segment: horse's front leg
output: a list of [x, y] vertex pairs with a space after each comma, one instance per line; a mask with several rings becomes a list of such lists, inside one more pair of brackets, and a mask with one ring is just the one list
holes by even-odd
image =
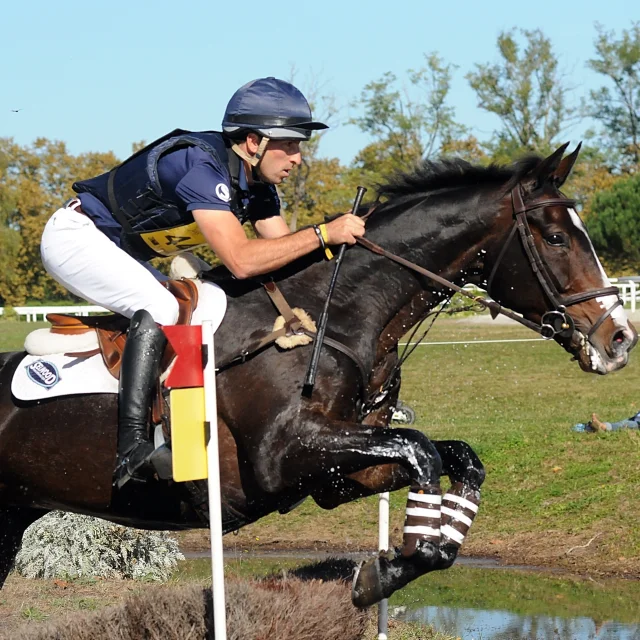
[[[440, 477], [442, 473], [442, 462], [436, 447], [422, 432], [412, 429], [373, 428], [358, 424], [331, 420], [323, 416], [313, 415], [298, 423], [298, 431], [284, 442], [278, 438], [264, 440], [259, 448], [254, 450], [255, 462], [263, 461], [253, 466], [264, 491], [271, 494], [284, 493], [296, 487], [306, 488], [309, 493], [318, 485], [333, 485], [338, 492], [345, 476], [368, 467], [396, 462], [402, 466], [408, 475], [410, 487], [400, 564], [396, 567], [395, 576], [387, 575], [383, 586], [370, 592], [376, 597], [376, 593], [399, 588], [422, 573], [440, 568], [450, 560], [441, 558], [441, 500]], [[355, 602], [362, 604], [362, 595]]]
[[[359, 606], [368, 606], [386, 597], [420, 575], [429, 571], [446, 569], [452, 565], [477, 513], [480, 500], [480, 489], [485, 477], [483, 465], [476, 454], [467, 443], [460, 441], [434, 441], [433, 443], [441, 458], [442, 464], [442, 474], [449, 477], [452, 486], [442, 498], [441, 511], [439, 551], [439, 562], [421, 563], [407, 562], [404, 551], [391, 558], [383, 555], [368, 562], [361, 567], [354, 583], [353, 600]], [[405, 527], [405, 538], [407, 527], [412, 528], [411, 515], [416, 512], [411, 502], [412, 495], [410, 490]], [[369, 488], [370, 493], [379, 493], [390, 489], [382, 485]], [[387, 476], [393, 483], [392, 469], [390, 466]], [[378, 478], [387, 467], [378, 467]], [[360, 493], [364, 492], [361, 485]]]
[[398, 464], [387, 464], [372, 467], [346, 476], [341, 480], [338, 490], [335, 484], [324, 486], [314, 490], [311, 495], [314, 500], [321, 508], [329, 510], [357, 499], [385, 492], [393, 492], [409, 485], [410, 477], [404, 468]]
[[447, 568], [452, 565], [477, 513], [480, 502], [480, 488], [485, 478], [485, 473], [483, 465], [471, 447], [463, 441], [438, 441], [434, 443], [443, 461], [443, 472], [450, 478], [451, 486], [442, 499], [441, 530], [441, 555], [444, 563], [440, 568]]

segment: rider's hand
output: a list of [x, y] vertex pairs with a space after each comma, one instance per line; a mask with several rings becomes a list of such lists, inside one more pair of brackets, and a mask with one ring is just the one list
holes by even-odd
[[355, 244], [356, 238], [364, 235], [365, 231], [365, 222], [360, 218], [350, 213], [347, 213], [337, 218], [326, 224], [326, 228], [328, 237], [328, 244], [339, 245], [345, 243], [351, 245]]

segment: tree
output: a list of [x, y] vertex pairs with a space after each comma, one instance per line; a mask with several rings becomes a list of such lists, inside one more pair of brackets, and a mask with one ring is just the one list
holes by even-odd
[[590, 92], [589, 115], [601, 123], [603, 129], [600, 141], [603, 147], [613, 152], [615, 165], [624, 172], [636, 171], [640, 161], [640, 22], [634, 22], [629, 30], [623, 30], [620, 38], [616, 39], [615, 32], [606, 32], [601, 25], [596, 25], [598, 35], [595, 41], [596, 57], [586, 62], [589, 67], [609, 80], [609, 86], [604, 86]]
[[501, 61], [493, 64], [476, 64], [476, 71], [468, 73], [466, 77], [477, 96], [479, 107], [499, 117], [502, 127], [495, 131], [493, 139], [488, 147], [498, 161], [507, 161], [528, 152], [547, 153], [558, 143], [560, 135], [577, 112], [566, 104], [570, 90], [558, 68], [558, 60], [553, 51], [551, 41], [539, 30], [520, 30], [525, 40], [524, 47], [516, 39], [515, 30], [503, 32], [496, 39]]
[[[21, 246], [21, 240], [20, 235], [11, 219], [11, 213], [15, 210], [14, 193], [5, 187], [10, 162], [7, 150], [0, 144], [0, 191], [0, 270], [1, 278], [8, 282], [13, 282], [15, 278], [15, 265]], [[0, 304], [2, 304], [3, 296], [0, 288]]]
[[601, 191], [611, 188], [619, 177], [611, 173], [609, 164], [606, 157], [602, 151], [591, 146], [583, 146], [578, 160], [567, 183], [563, 187], [563, 192], [580, 202], [582, 208], [581, 213], [585, 220], [589, 218], [594, 197]]
[[68, 154], [65, 143], [39, 138], [31, 146], [23, 147], [6, 138], [0, 140], [0, 156], [4, 167], [2, 184], [0, 188], [4, 225], [3, 235], [12, 247], [12, 269], [0, 272], [0, 298], [12, 305], [22, 304], [28, 299], [41, 300], [47, 298], [62, 299], [71, 297], [66, 290], [48, 275], [41, 264], [40, 249], [40, 240], [45, 224], [53, 212], [72, 194], [71, 186], [74, 181], [94, 176], [105, 171], [118, 162], [112, 153], [87, 153], [76, 156]]
[[452, 157], [458, 157], [472, 163], [487, 164], [490, 159], [483, 148], [481, 144], [476, 137], [471, 134], [463, 138], [451, 139], [444, 141], [441, 150], [442, 155]]
[[601, 191], [595, 195], [591, 204], [591, 211], [587, 221], [588, 229], [596, 250], [607, 262], [612, 267], [617, 270], [632, 270], [636, 273], [640, 267], [640, 174], [619, 178], [609, 189]]
[[454, 65], [445, 63], [436, 53], [425, 54], [425, 66], [408, 72], [410, 87], [402, 90], [396, 88], [398, 78], [392, 73], [387, 71], [379, 80], [371, 82], [365, 86], [354, 106], [363, 109], [363, 114], [349, 120], [374, 139], [356, 157], [354, 167], [364, 173], [367, 181], [371, 183], [383, 181], [395, 171], [408, 170], [423, 160], [441, 152], [443, 146], [465, 134], [467, 130], [455, 121], [455, 110], [447, 102]]

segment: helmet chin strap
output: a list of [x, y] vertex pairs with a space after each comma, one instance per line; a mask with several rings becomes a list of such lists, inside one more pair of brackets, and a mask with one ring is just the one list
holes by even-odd
[[236, 143], [233, 144], [231, 148], [238, 156], [250, 164], [253, 169], [257, 167], [262, 159], [265, 150], [270, 138], [263, 136], [260, 142], [255, 155], [250, 155]]

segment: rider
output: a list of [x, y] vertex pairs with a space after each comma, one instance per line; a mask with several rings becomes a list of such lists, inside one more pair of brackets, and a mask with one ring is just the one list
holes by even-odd
[[[41, 242], [42, 261], [47, 271], [74, 294], [132, 319], [122, 361], [119, 397], [118, 457], [115, 479], [120, 485], [153, 458], [154, 448], [147, 434], [150, 399], [166, 338], [157, 325], [174, 324], [178, 316], [178, 302], [158, 281], [164, 277], [146, 263], [154, 256], [167, 256], [207, 243], [236, 278], [247, 278], [275, 270], [327, 244], [352, 244], [365, 233], [363, 220], [349, 213], [326, 224], [291, 233], [280, 213], [280, 204], [275, 185], [281, 184], [301, 161], [300, 143], [309, 139], [313, 131], [328, 128], [325, 124], [313, 121], [309, 104], [301, 92], [290, 83], [271, 77], [256, 79], [237, 90], [228, 103], [222, 123], [222, 132], [189, 132], [178, 129], [146, 146], [109, 172], [91, 179], [77, 182], [72, 186], [77, 195], [56, 211], [46, 225]], [[241, 224], [250, 220], [258, 237], [248, 239]]]

